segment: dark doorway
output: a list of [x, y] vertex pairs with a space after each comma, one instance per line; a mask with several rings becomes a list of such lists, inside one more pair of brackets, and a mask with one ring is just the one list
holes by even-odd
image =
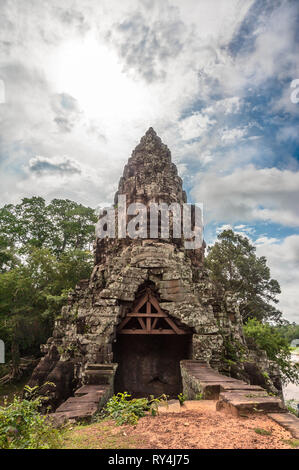
[[118, 334], [113, 348], [114, 356], [114, 362], [118, 362], [118, 367], [115, 379], [115, 393], [127, 391], [134, 397], [146, 397], [150, 395], [158, 396], [164, 393], [172, 398], [177, 396], [182, 390], [182, 384], [179, 361], [190, 358], [192, 335], [190, 334], [175, 335], [167, 334], [154, 335], [124, 334]]

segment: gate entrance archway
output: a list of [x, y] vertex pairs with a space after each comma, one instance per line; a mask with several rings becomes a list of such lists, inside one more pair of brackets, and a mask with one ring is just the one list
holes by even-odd
[[114, 354], [114, 362], [118, 362], [118, 368], [115, 379], [115, 393], [127, 391], [135, 397], [147, 396], [152, 395], [157, 396], [164, 393], [172, 397], [177, 396], [182, 390], [180, 367], [180, 360], [191, 358], [191, 347], [192, 335], [191, 331], [171, 318], [161, 308], [159, 302], [152, 289], [147, 287], [139, 295], [132, 307], [132, 311], [128, 312], [119, 325], [113, 350]]

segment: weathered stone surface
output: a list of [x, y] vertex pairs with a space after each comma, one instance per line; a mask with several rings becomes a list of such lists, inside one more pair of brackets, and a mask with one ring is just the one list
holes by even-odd
[[[184, 236], [173, 238], [172, 228], [168, 238], [147, 238], [96, 239], [94, 245], [94, 267], [90, 279], [79, 282], [74, 291], [68, 296], [68, 304], [62, 308], [60, 317], [56, 320], [53, 335], [42, 348], [45, 355], [31, 377], [31, 385], [42, 385], [46, 380], [56, 382], [56, 388], [51, 399], [56, 406], [71, 395], [75, 389], [86, 383], [100, 385], [102, 371], [88, 368], [92, 364], [108, 364], [114, 362], [117, 349], [114, 344], [119, 342], [117, 330], [120, 323], [131, 310], [138, 293], [147, 286], [151, 286], [162, 311], [190, 336], [190, 348], [185, 345], [176, 357], [201, 360], [226, 373], [243, 374], [245, 380], [250, 382], [250, 373], [241, 366], [234, 372], [232, 365], [228, 368], [225, 359], [225, 340], [235, 341], [241, 347], [239, 356], [249, 354], [242, 332], [241, 319], [237, 304], [231, 294], [223, 291], [212, 282], [203, 266], [205, 244], [197, 250], [185, 250]], [[177, 174], [177, 169], [171, 161], [171, 153], [151, 127], [132, 153], [124, 169], [115, 198], [115, 204], [118, 204], [118, 195], [125, 195], [127, 204], [141, 202], [148, 206], [151, 202], [182, 205], [187, 201], [181, 178]], [[149, 357], [142, 366], [147, 370], [136, 375], [136, 381], [144, 380], [144, 390], [152, 383], [155, 391], [167, 380], [172, 391], [171, 381], [177, 381], [169, 368], [168, 375], [161, 372], [159, 365], [151, 363], [149, 347]], [[110, 386], [113, 382], [115, 370], [113, 370], [108, 381]], [[189, 386], [196, 391], [196, 381]], [[166, 345], [164, 355], [168, 353]]]
[[219, 411], [225, 411], [233, 415], [238, 416], [244, 414], [258, 412], [262, 412], [266, 413], [271, 412], [282, 412], [286, 410], [281, 399], [269, 396], [264, 392], [256, 391], [248, 392], [250, 391], [230, 391], [228, 392], [221, 392], [215, 408]]
[[299, 418], [294, 415], [290, 413], [269, 413], [268, 416], [279, 424], [290, 432], [295, 439], [299, 439]]
[[85, 385], [75, 392], [75, 396], [67, 399], [63, 404], [59, 406], [54, 414], [54, 422], [59, 424], [71, 419], [76, 421], [84, 418], [85, 419], [91, 418], [100, 408], [104, 406], [109, 398], [113, 393], [113, 388], [108, 384], [104, 385]]
[[205, 399], [218, 400], [215, 408], [219, 411], [225, 411], [236, 416], [243, 413], [249, 413], [257, 411], [267, 412], [274, 411], [284, 411], [285, 407], [281, 399], [277, 397], [269, 396], [265, 390], [259, 386], [247, 384], [243, 381], [224, 376], [202, 362], [191, 360], [181, 361], [181, 370], [183, 381], [183, 390], [185, 395], [190, 399], [204, 398]]

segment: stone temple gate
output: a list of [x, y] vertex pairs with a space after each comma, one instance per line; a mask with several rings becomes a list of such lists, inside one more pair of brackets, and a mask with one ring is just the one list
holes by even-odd
[[182, 390], [180, 367], [180, 360], [191, 358], [192, 329], [182, 325], [179, 321], [172, 318], [162, 310], [155, 290], [146, 283], [138, 294], [132, 308], [132, 312], [128, 312], [117, 328], [113, 347], [114, 359], [118, 366], [115, 378], [115, 391], [130, 390], [135, 396], [160, 395], [164, 393], [170, 396], [177, 396]]
[[[203, 266], [204, 256], [204, 246], [193, 250], [185, 250], [183, 237], [175, 239], [170, 232], [169, 239], [134, 238], [126, 237], [121, 239], [97, 238], [94, 244], [94, 267], [90, 279], [81, 281], [69, 296], [68, 304], [62, 308], [61, 316], [56, 319], [53, 335], [41, 349], [45, 354], [33, 373], [30, 385], [41, 385], [47, 381], [56, 383], [56, 388], [50, 392], [54, 409], [80, 388], [89, 385], [109, 385], [108, 395], [116, 391], [127, 391], [136, 396], [158, 395], [162, 393], [175, 396], [182, 391], [182, 378], [180, 362], [184, 360], [195, 360], [203, 362], [215, 369], [223, 370], [225, 355], [225, 344], [232, 339], [241, 349], [246, 347], [242, 333], [241, 320], [238, 307], [231, 295], [213, 284]], [[171, 153], [151, 127], [132, 153], [124, 169], [115, 198], [116, 205], [119, 195], [126, 195], [126, 203], [140, 202], [147, 206], [152, 202], [170, 204], [175, 202], [181, 205], [188, 201], [175, 165], [171, 160]]]

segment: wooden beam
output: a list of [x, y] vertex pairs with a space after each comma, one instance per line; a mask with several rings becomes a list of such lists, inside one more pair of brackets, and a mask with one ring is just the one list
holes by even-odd
[[122, 329], [129, 321], [130, 319], [130, 317], [125, 317], [119, 325], [117, 329], [118, 330]]
[[138, 312], [143, 305], [147, 302], [148, 298], [148, 294], [146, 293], [145, 295], [141, 297], [141, 298], [134, 308], [133, 312]]
[[125, 316], [130, 317], [148, 317], [146, 316], [157, 318], [155, 317], [163, 318], [167, 317], [167, 314], [163, 313], [148, 313], [150, 314], [144, 313], [139, 313], [131, 312], [133, 313], [129, 313]]
[[142, 328], [143, 329], [145, 330], [146, 328], [146, 326], [142, 318], [138, 317], [138, 321]]
[[166, 317], [165, 319], [167, 322], [173, 329], [176, 333], [177, 334], [184, 334], [184, 331], [177, 327], [178, 326], [174, 323], [173, 319], [172, 321], [169, 317]]
[[162, 313], [162, 311], [158, 302], [156, 298], [151, 295], [149, 295], [149, 300], [155, 308], [156, 308], [157, 312]]
[[124, 329], [120, 331], [119, 330], [119, 334], [176, 334], [174, 330], [170, 329], [158, 329], [152, 330], [154, 329], [149, 330], [149, 331], [141, 329], [134, 329], [136, 330], [130, 329]]
[[[126, 317], [122, 321], [116, 331], [120, 334], [188, 334], [183, 329], [179, 328], [173, 320], [165, 313], [161, 309], [158, 301], [152, 294], [150, 289], [147, 287], [145, 292], [139, 300], [132, 312], [126, 314]], [[124, 328], [132, 317], [136, 317], [142, 329], [136, 328]], [[159, 318], [164, 318], [171, 328], [172, 329], [162, 328], [155, 328]], [[146, 302], [146, 313], [138, 311], [143, 307]], [[152, 307], [156, 309], [156, 313], [152, 312]]]

